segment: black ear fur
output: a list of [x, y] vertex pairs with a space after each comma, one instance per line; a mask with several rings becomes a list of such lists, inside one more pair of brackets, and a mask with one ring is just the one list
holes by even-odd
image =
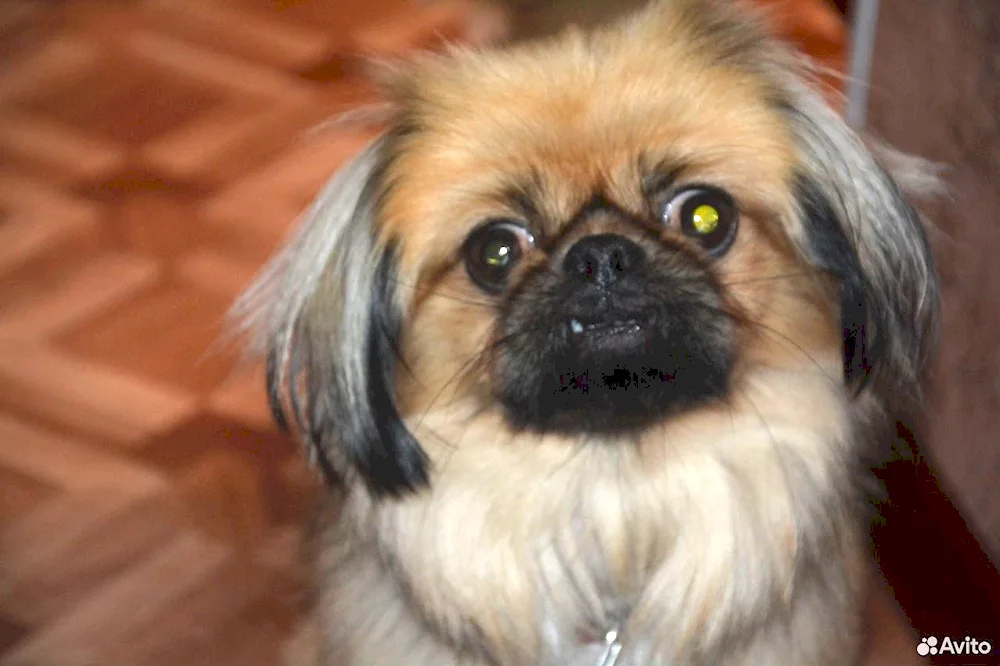
[[366, 358], [368, 378], [368, 402], [371, 420], [346, 443], [349, 456], [374, 491], [380, 494], [397, 495], [423, 487], [429, 483], [426, 453], [404, 424], [398, 410], [394, 394], [395, 369], [402, 361], [398, 344], [402, 324], [401, 315], [396, 304], [394, 282], [396, 255], [395, 246], [390, 246], [383, 255], [372, 288], [369, 328]]
[[868, 334], [879, 328], [879, 309], [871, 307], [874, 300], [870, 286], [864, 275], [856, 252], [822, 189], [808, 176], [799, 174], [795, 182], [795, 193], [807, 232], [813, 261], [820, 267], [837, 277], [840, 289], [841, 313], [844, 335], [844, 373], [846, 380], [860, 390], [870, 376], [879, 355], [879, 337]]
[[359, 477], [375, 495], [399, 495], [417, 490], [428, 484], [428, 459], [422, 448], [403, 423], [395, 398], [395, 372], [402, 362], [397, 343], [402, 327], [402, 309], [396, 292], [397, 242], [378, 242], [377, 213], [385, 186], [385, 168], [393, 153], [384, 136], [368, 146], [334, 175], [304, 214], [295, 234], [235, 305], [232, 315], [242, 331], [250, 333], [253, 352], [265, 354], [269, 399], [275, 420], [284, 430], [293, 430], [303, 441], [312, 460], [331, 484], [339, 482], [342, 476]]
[[352, 408], [349, 396], [338, 394], [337, 382], [324, 381], [323, 375], [310, 375], [309, 382], [310, 439], [318, 455], [318, 463], [326, 476], [336, 478], [333, 466], [327, 457], [329, 451], [338, 446], [374, 494], [381, 496], [400, 496], [427, 486], [429, 482], [427, 457], [422, 447], [409, 431], [399, 414], [394, 393], [395, 370], [400, 361], [398, 343], [402, 322], [395, 299], [393, 275], [396, 263], [396, 251], [391, 245], [382, 255], [371, 286], [364, 354], [365, 392], [364, 400]]

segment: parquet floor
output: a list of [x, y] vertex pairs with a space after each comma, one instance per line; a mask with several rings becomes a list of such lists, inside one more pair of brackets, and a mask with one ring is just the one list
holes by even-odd
[[[87, 0], [76, 2], [10, 0], [0, 6], [0, 489], [0, 659], [6, 664], [278, 664], [281, 644], [294, 626], [302, 586], [295, 567], [300, 526], [317, 486], [292, 444], [275, 432], [265, 407], [259, 372], [235, 373], [232, 355], [214, 347], [224, 312], [326, 177], [371, 136], [371, 129], [318, 129], [325, 119], [376, 99], [360, 64], [364, 56], [394, 54], [461, 38], [471, 23], [468, 5], [394, 0]], [[814, 51], [836, 66], [843, 50], [843, 27], [824, 13], [802, 10], [786, 15], [790, 32], [809, 38]]]

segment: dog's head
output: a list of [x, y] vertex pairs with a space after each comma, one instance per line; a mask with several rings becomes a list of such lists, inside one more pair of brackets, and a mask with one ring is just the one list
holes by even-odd
[[667, 420], [731, 399], [757, 371], [779, 368], [822, 374], [846, 393], [911, 387], [924, 361], [936, 323], [937, 284], [923, 229], [888, 174], [808, 83], [796, 60], [744, 12], [717, 1], [666, 1], [612, 28], [493, 53], [462, 53], [422, 60], [396, 79], [391, 90], [398, 109], [389, 131], [339, 173], [313, 205], [296, 240], [279, 257], [244, 301], [268, 354], [271, 396], [279, 418], [290, 416], [322, 460], [380, 493], [397, 494], [432, 482], [435, 458], [411, 432], [427, 411], [462, 402], [466, 420], [490, 414], [510, 433], [552, 434], [617, 446]]

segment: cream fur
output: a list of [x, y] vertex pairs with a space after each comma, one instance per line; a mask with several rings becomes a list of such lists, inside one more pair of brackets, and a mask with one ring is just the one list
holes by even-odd
[[[856, 644], [863, 541], [842, 494], [851, 476], [847, 407], [842, 389], [817, 370], [801, 372], [763, 371], [749, 379], [731, 404], [672, 421], [633, 444], [511, 438], [493, 418], [462, 416], [462, 404], [426, 415], [414, 431], [440, 463], [431, 491], [402, 503], [377, 503], [361, 492], [348, 498], [342, 527], [328, 535], [330, 572], [324, 613], [328, 646], [351, 646], [356, 663], [369, 665], [480, 664], [474, 657], [451, 657], [410, 613], [412, 607], [424, 608], [434, 631], [487, 653], [497, 664], [595, 665], [599, 646], [581, 645], [575, 631], [582, 627], [600, 635], [621, 622], [625, 648], [618, 663], [626, 666], [709, 663], [738, 665], [850, 663]], [[788, 616], [808, 618], [786, 625]]]

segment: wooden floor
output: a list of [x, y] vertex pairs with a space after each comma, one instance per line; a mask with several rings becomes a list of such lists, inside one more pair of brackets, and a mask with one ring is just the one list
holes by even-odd
[[[300, 523], [317, 488], [294, 446], [276, 433], [266, 412], [259, 372], [235, 374], [231, 355], [214, 346], [226, 307], [275, 246], [325, 178], [372, 135], [370, 130], [320, 127], [326, 118], [376, 99], [359, 63], [362, 56], [395, 54], [461, 37], [470, 24], [466, 5], [398, 0], [232, 0], [11, 2], [0, 4], [0, 560], [0, 659], [6, 664], [277, 664], [281, 644], [294, 625], [302, 587], [295, 566]], [[843, 51], [843, 27], [826, 13], [804, 13], [785, 15], [791, 33], [809, 38], [815, 51], [836, 66]]]

